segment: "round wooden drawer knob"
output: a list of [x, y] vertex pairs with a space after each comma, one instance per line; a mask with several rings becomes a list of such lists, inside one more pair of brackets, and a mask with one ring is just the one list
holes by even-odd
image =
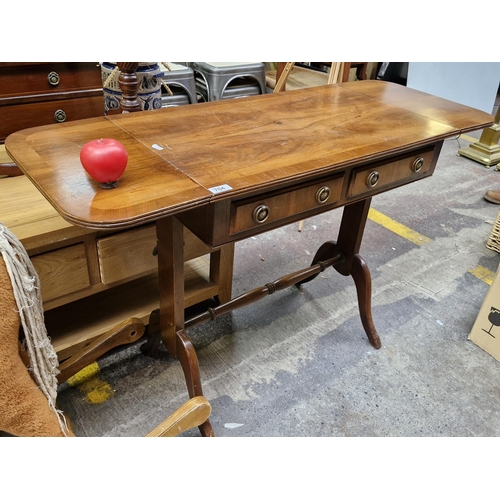
[[270, 212], [268, 207], [266, 205], [262, 204], [263, 205], [260, 205], [256, 208], [255, 209], [253, 213], [253, 218], [254, 222], [258, 223], [262, 223], [266, 221], [268, 217]]
[[319, 204], [324, 203], [329, 199], [331, 192], [330, 188], [326, 186], [322, 186], [324, 187], [319, 188], [316, 194], [316, 200]]
[[380, 176], [380, 174], [376, 171], [372, 171], [369, 175], [366, 183], [369, 188], [372, 188], [376, 186], [379, 180]]

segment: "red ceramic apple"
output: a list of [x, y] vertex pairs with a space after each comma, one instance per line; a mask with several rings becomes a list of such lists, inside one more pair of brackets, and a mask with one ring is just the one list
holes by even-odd
[[85, 144], [80, 152], [80, 160], [84, 168], [90, 176], [99, 182], [102, 188], [106, 189], [115, 188], [118, 184], [118, 180], [122, 175], [127, 165], [128, 159], [128, 154], [123, 144], [116, 140], [109, 138], [102, 138], [97, 140], [93, 140]]

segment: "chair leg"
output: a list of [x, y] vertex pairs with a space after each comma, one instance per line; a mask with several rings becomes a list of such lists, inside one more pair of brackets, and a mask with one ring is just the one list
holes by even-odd
[[57, 377], [59, 385], [64, 382], [79, 371], [87, 366], [113, 348], [122, 345], [137, 341], [141, 338], [145, 330], [145, 325], [139, 318], [131, 318], [122, 322], [96, 339], [88, 346], [59, 365], [60, 372]]
[[211, 412], [211, 407], [208, 401], [203, 396], [197, 396], [190, 399], [154, 429], [145, 436], [148, 437], [173, 437], [187, 430], [201, 425], [207, 420]]

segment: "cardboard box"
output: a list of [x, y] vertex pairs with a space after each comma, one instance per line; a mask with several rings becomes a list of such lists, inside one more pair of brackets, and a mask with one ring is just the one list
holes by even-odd
[[500, 361], [500, 270], [500, 266], [493, 281], [478, 314], [477, 318], [469, 335], [468, 339], [499, 361]]

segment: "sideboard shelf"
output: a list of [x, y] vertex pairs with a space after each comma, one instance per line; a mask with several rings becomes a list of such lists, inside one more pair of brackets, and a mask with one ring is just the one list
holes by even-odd
[[[135, 317], [147, 326], [151, 312], [159, 308], [157, 263], [154, 251], [157, 242], [155, 225], [151, 223], [124, 231], [97, 231], [75, 226], [63, 219], [24, 175], [0, 179], [0, 221], [14, 233], [24, 246], [39, 276], [47, 330], [60, 361], [76, 354], [121, 322]], [[234, 245], [226, 245], [216, 250], [210, 249], [188, 230], [184, 229], [185, 257], [185, 308], [215, 297], [222, 303], [231, 298]]]

